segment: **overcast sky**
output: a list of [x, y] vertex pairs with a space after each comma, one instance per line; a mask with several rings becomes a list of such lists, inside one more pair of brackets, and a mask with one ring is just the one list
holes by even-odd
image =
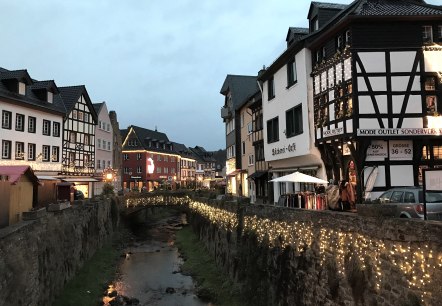
[[[263, 65], [269, 66], [286, 48], [285, 38], [289, 27], [307, 27], [307, 17], [310, 1], [300, 0], [192, 0], [62, 0], [28, 0], [22, 1], [0, 0], [0, 27], [1, 31], [0, 66], [10, 70], [27, 69], [32, 78], [39, 80], [53, 79], [58, 86], [85, 85], [93, 103], [105, 101], [109, 109], [117, 112], [120, 128], [125, 128], [131, 124], [166, 133], [171, 141], [182, 143], [188, 146], [200, 145], [209, 150], [225, 149], [224, 125], [220, 116], [220, 111], [225, 99], [219, 92], [227, 74], [255, 75]], [[331, 2], [349, 4], [350, 0], [336, 0]]]

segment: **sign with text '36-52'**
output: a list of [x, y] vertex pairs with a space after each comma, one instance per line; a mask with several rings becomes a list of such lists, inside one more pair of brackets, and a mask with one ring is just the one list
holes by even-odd
[[413, 142], [410, 140], [390, 140], [389, 143], [389, 152], [390, 160], [412, 160], [413, 158]]
[[379, 140], [372, 140], [370, 145], [368, 146], [367, 150], [366, 161], [381, 161], [388, 157], [388, 150], [387, 141]]

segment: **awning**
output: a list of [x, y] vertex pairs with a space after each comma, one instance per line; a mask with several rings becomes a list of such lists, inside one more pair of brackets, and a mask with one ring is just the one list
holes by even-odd
[[248, 179], [258, 179], [262, 177], [267, 174], [269, 173], [266, 171], [257, 171], [255, 172], [248, 177]]
[[46, 176], [42, 175], [43, 176], [37, 175], [37, 178], [40, 180], [58, 180], [59, 178], [54, 177], [50, 176]]
[[61, 180], [65, 182], [99, 182], [99, 180], [89, 177], [79, 177], [77, 178], [62, 178]]

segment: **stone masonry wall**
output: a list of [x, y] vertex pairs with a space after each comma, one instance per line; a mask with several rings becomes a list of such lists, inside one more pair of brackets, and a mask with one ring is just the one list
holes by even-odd
[[243, 289], [244, 294], [251, 305], [438, 305], [442, 299], [442, 222], [358, 216], [357, 214], [326, 211], [298, 210], [267, 206], [217, 202], [213, 200], [197, 199], [189, 204], [190, 213], [189, 221], [218, 263]]
[[91, 202], [86, 205], [74, 205], [67, 209], [54, 212], [48, 212], [41, 218], [30, 221], [24, 221], [12, 226], [0, 230], [0, 306], [19, 305], [50, 305], [56, 295], [60, 293], [67, 281], [71, 279], [87, 260], [109, 239], [117, 224], [118, 216], [117, 199], [108, 199], [98, 202]]

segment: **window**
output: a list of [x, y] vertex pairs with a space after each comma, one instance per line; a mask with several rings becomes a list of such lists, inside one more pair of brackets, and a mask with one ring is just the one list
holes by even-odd
[[297, 76], [296, 63], [295, 59], [292, 59], [287, 65], [287, 87], [289, 87], [297, 82]]
[[42, 132], [44, 136], [45, 135], [50, 136], [50, 132], [51, 122], [47, 120], [43, 120], [43, 128]]
[[161, 168], [162, 167], [157, 167], [157, 173], [162, 173]]
[[76, 133], [72, 131], [71, 131], [69, 135], [69, 141], [72, 143], [76, 143]]
[[110, 152], [111, 148], [111, 143], [110, 140], [107, 144], [107, 150], [109, 150]]
[[35, 151], [36, 145], [32, 143], [28, 143], [28, 160], [32, 161], [35, 160]]
[[2, 140], [2, 159], [11, 159], [11, 141], [6, 140]]
[[248, 165], [250, 166], [254, 164], [254, 155], [249, 155], [248, 160]]
[[28, 119], [28, 132], [31, 133], [35, 133], [36, 131], [36, 118], [34, 117], [29, 116]]
[[47, 145], [43, 145], [42, 148], [42, 160], [46, 162], [50, 161], [50, 146]]
[[337, 49], [340, 50], [342, 49], [344, 45], [343, 40], [343, 36], [341, 35], [340, 34], [337, 38]]
[[279, 121], [278, 117], [276, 117], [272, 119], [267, 121], [267, 141], [268, 143], [272, 143], [275, 142], [279, 140], [279, 129], [278, 124], [279, 126]]
[[110, 129], [110, 125], [108, 122], [107, 125], [106, 131], [108, 131], [109, 133]]
[[100, 150], [101, 146], [101, 139], [97, 139], [97, 146]]
[[403, 196], [403, 192], [401, 191], [394, 191], [390, 199], [391, 203], [401, 203], [402, 201]]
[[322, 49], [322, 60], [325, 60], [326, 58], [326, 50], [327, 52], [325, 45]]
[[101, 169], [101, 160], [97, 160], [97, 169]]
[[[107, 165], [110, 169], [111, 165], [111, 161], [108, 161], [107, 164]], [[103, 162], [104, 164], [104, 161]]]
[[24, 126], [25, 116], [22, 114], [16, 114], [15, 130], [18, 131], [24, 131]]
[[16, 142], [15, 145], [15, 159], [18, 160], [23, 160], [24, 158], [24, 143], [22, 142]]
[[123, 153], [123, 159], [125, 160], [129, 160], [129, 156], [126, 152], [124, 155]]
[[347, 30], [345, 34], [345, 41], [347, 45], [350, 45], [351, 41], [351, 31], [349, 30]]
[[73, 167], [75, 166], [76, 156], [75, 152], [70, 152], [69, 154], [69, 158], [70, 166]]
[[18, 88], [18, 93], [21, 95], [25, 95], [26, 91], [26, 84], [22, 82], [19, 82], [18, 85], [19, 85]]
[[56, 137], [60, 137], [60, 123], [58, 122], [53, 122], [53, 136]]
[[270, 100], [274, 98], [275, 96], [274, 78], [273, 76], [272, 76], [268, 81], [268, 100]]
[[169, 158], [168, 160], [168, 156], [165, 156], [164, 159], [165, 162], [168, 162]]
[[164, 172], [166, 175], [169, 171], [167, 170], [170, 170], [166, 167], [164, 168]]
[[263, 161], [264, 159], [264, 143], [261, 141], [254, 145], [255, 147], [255, 151], [256, 161]]
[[58, 146], [53, 146], [52, 149], [51, 161], [56, 162], [60, 161], [59, 160], [59, 151], [60, 151]]
[[428, 77], [427, 79], [426, 77], [425, 84], [425, 90], [428, 91], [434, 91], [436, 88], [435, 83], [436, 85], [435, 78], [433, 77]]
[[89, 145], [90, 143], [90, 135], [86, 135], [88, 134], [84, 135], [84, 145]]
[[426, 105], [427, 113], [433, 113], [437, 111], [437, 97], [432, 95], [430, 96], [426, 96]]
[[161, 161], [162, 160], [161, 155], [157, 155], [157, 161]]
[[84, 113], [84, 122], [89, 122], [89, 114], [88, 113]]
[[141, 166], [137, 166], [137, 173], [142, 173], [142, 167]]
[[247, 126], [247, 132], [249, 136], [253, 131], [253, 122], [249, 122]]
[[73, 110], [72, 113], [72, 115], [73, 119], [77, 119], [77, 110]]
[[242, 145], [242, 155], [245, 155], [245, 143], [243, 140]]
[[124, 172], [125, 174], [129, 174], [129, 172], [130, 172], [128, 167], [124, 167]]
[[53, 93], [49, 91], [47, 93], [47, 102], [49, 103], [53, 103]]
[[442, 25], [438, 25], [438, 40], [441, 41], [442, 41]]
[[85, 167], [89, 167], [91, 164], [90, 160], [91, 162], [91, 160], [89, 155], [85, 154], [83, 157], [84, 168]]
[[2, 128], [7, 129], [11, 129], [11, 121], [12, 113], [8, 111], [3, 110], [2, 113]]
[[414, 193], [412, 192], [405, 192], [404, 197], [404, 203], [416, 203]]
[[288, 138], [302, 133], [303, 132], [302, 111], [302, 106], [300, 103], [298, 106], [294, 107], [286, 112], [286, 137]]
[[80, 111], [78, 111], [78, 120], [83, 121], [84, 119], [84, 112]]
[[141, 153], [137, 153], [137, 160], [141, 160]]
[[422, 29], [422, 33], [423, 43], [432, 43], [433, 41], [433, 39], [432, 26], [423, 26]]

